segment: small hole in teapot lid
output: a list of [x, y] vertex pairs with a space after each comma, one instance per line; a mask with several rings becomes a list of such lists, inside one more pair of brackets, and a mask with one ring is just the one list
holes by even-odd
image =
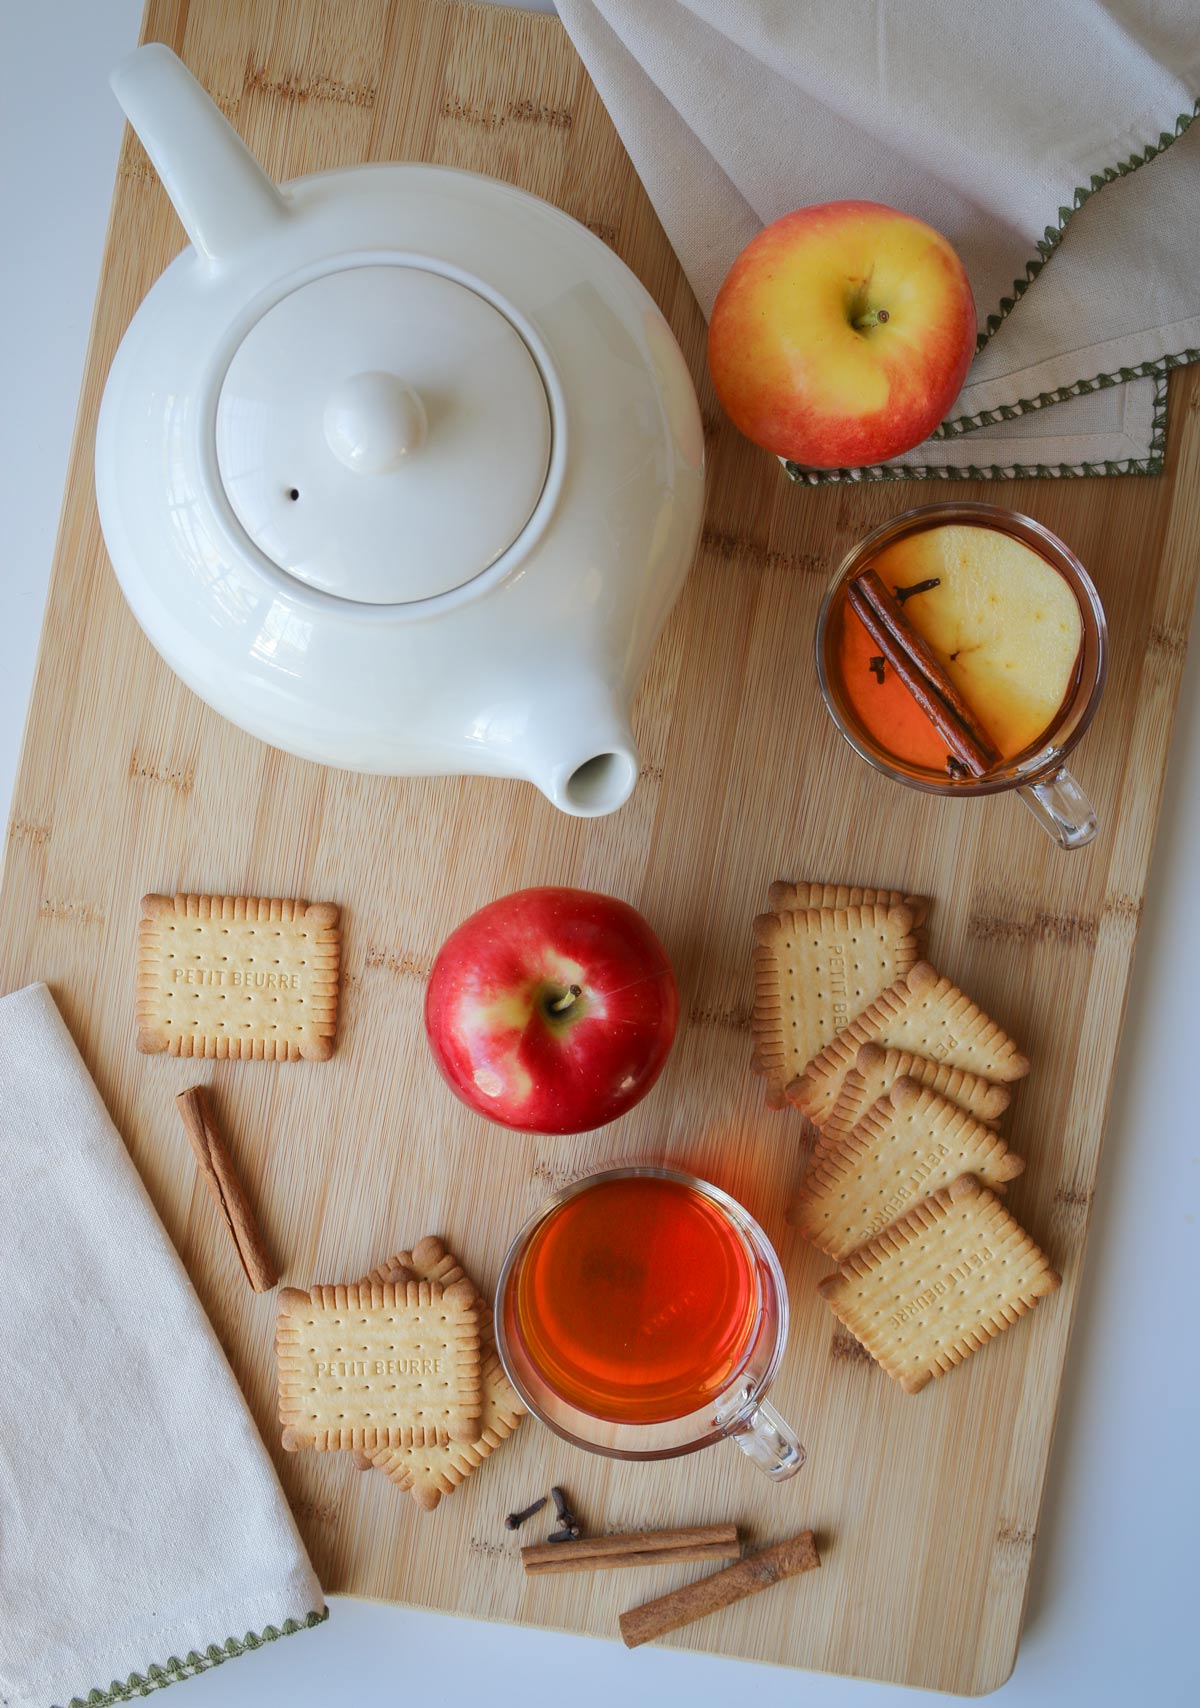
[[289, 499], [296, 502], [300, 496], [299, 489], [295, 487], [289, 488], [288, 495]]

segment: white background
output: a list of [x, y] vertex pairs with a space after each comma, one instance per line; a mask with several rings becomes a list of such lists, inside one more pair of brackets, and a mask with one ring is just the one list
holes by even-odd
[[[1200, 1164], [1197, 1009], [1200, 998], [1200, 674], [1193, 659], [1187, 672], [1100, 1180], [1085, 1276], [1039, 1539], [1025, 1636], [1014, 1677], [999, 1695], [1005, 1708], [1200, 1704], [1200, 1548], [1197, 1544], [1200, 1393], [1195, 1280]], [[0, 804], [7, 813], [29, 692], [121, 130], [106, 71], [137, 39], [141, 0], [0, 0], [0, 587]], [[286, 1701], [293, 1708], [422, 1703], [630, 1705], [686, 1698], [696, 1708], [751, 1694], [766, 1708], [802, 1699], [816, 1708], [881, 1707], [915, 1700], [899, 1690], [647, 1648], [629, 1655], [617, 1646], [341, 1600], [328, 1623], [187, 1684], [187, 1702], [228, 1707]], [[804, 1619], [803, 1585], [794, 1593], [796, 1618]]]

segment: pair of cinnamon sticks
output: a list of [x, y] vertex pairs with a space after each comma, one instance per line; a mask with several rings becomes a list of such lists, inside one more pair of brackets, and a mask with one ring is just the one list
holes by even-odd
[[807, 1531], [742, 1560], [736, 1526], [730, 1524], [585, 1538], [559, 1545], [534, 1545], [520, 1550], [527, 1574], [534, 1575], [722, 1558], [736, 1560], [733, 1565], [621, 1614], [619, 1622], [622, 1639], [629, 1649], [645, 1644], [773, 1585], [821, 1565], [813, 1532]]
[[855, 575], [847, 584], [846, 599], [884, 658], [948, 745], [948, 767], [978, 778], [985, 775], [1001, 761], [999, 753], [929, 646], [905, 618], [900, 600], [891, 594], [875, 570], [868, 568]]

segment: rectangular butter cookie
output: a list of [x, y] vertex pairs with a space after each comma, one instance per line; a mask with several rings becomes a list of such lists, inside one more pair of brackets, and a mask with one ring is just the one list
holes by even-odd
[[352, 1450], [477, 1439], [481, 1413], [479, 1310], [474, 1284], [464, 1280], [450, 1286], [413, 1280], [401, 1283], [318, 1286], [306, 1291], [289, 1287], [280, 1293], [276, 1341], [279, 1376], [279, 1411], [284, 1449]]
[[917, 962], [917, 948], [910, 911], [904, 906], [889, 907], [874, 904], [844, 908], [810, 908], [760, 915], [754, 922], [755, 946], [754, 1067], [766, 1080], [768, 1106], [784, 1107], [787, 1089], [836, 1035]]
[[150, 894], [144, 897], [139, 928], [136, 1003], [137, 1047], [141, 1052], [214, 1059], [325, 1060], [332, 1054], [337, 1021], [340, 948], [339, 909], [335, 904], [252, 897]]
[[974, 1177], [965, 1174], [918, 1205], [866, 1245], [849, 1254], [818, 1288], [841, 1322], [907, 1392], [915, 1393], [954, 1367], [1033, 1308], [1037, 1301], [1061, 1285], [1047, 1258], [995, 1196]]
[[809, 1242], [837, 1261], [871, 1239], [923, 1198], [968, 1172], [996, 1190], [1023, 1171], [1024, 1164], [989, 1127], [915, 1080], [901, 1077], [886, 1096], [877, 1101], [839, 1147], [811, 1163], [788, 1219]]

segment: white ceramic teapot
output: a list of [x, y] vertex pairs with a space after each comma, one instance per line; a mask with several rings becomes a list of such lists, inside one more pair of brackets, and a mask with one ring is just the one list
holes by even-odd
[[387, 774], [479, 773], [529, 779], [566, 812], [589, 817], [619, 807], [638, 779], [627, 705], [695, 553], [703, 504], [703, 435], [693, 384], [668, 325], [638, 280], [597, 238], [548, 203], [481, 175], [420, 165], [377, 165], [313, 175], [276, 188], [177, 56], [156, 43], [140, 48], [113, 73], [113, 87], [192, 240], [140, 305], [111, 366], [97, 430], [96, 484], [103, 535], [129, 604], [151, 641], [192, 690], [262, 740], [329, 765]]

